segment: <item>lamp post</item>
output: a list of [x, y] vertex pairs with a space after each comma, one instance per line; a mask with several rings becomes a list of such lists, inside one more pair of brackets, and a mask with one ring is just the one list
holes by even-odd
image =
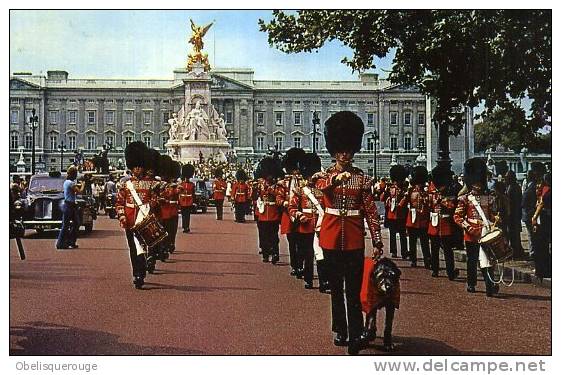
[[316, 137], [317, 127], [320, 123], [319, 115], [318, 115], [317, 111], [314, 111], [313, 114], [312, 125], [313, 123], [313, 137], [312, 152], [315, 153], [316, 151]]
[[32, 152], [31, 171], [32, 175], [36, 174], [35, 173], [35, 132], [39, 125], [39, 118], [36, 114], [36, 111], [33, 107], [32, 111], [32, 115], [28, 118], [28, 124], [30, 127], [32, 131]]
[[373, 138], [374, 148], [374, 177], [376, 183], [378, 181], [377, 174], [377, 145], [379, 138], [379, 136], [377, 130], [374, 130], [372, 140]]
[[60, 163], [61, 161], [60, 169], [62, 173], [63, 171], [63, 164], [64, 152], [67, 151], [65, 143], [61, 141], [61, 143], [57, 146], [57, 150], [60, 151]]

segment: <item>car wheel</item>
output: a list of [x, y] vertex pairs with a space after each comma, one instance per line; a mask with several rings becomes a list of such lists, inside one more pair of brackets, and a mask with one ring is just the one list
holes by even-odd
[[85, 229], [86, 234], [87, 233], [91, 233], [93, 229], [93, 223], [88, 223], [90, 224], [86, 224], [84, 225]]

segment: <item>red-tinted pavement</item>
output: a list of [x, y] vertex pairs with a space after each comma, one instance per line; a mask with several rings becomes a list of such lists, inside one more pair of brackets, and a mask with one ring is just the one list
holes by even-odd
[[[23, 241], [29, 259], [20, 262], [14, 243], [10, 243], [10, 353], [15, 355], [188, 354], [344, 354], [346, 349], [333, 346], [330, 328], [330, 296], [303, 288], [303, 281], [290, 277], [285, 239], [281, 239], [281, 263], [275, 266], [262, 263], [257, 253], [255, 223], [236, 224], [228, 211], [223, 222], [216, 222], [213, 213], [192, 216], [192, 233], [177, 235], [178, 250], [166, 264], [158, 263], [156, 274], [148, 276], [144, 291], [133, 289], [125, 238], [116, 221], [102, 216], [96, 221], [94, 232], [79, 239], [80, 249], [61, 251], [54, 250], [56, 233], [38, 235], [31, 231]], [[498, 298], [486, 298], [481, 279], [476, 294], [465, 293], [465, 271], [460, 281], [452, 282], [443, 277], [434, 280], [424, 268], [411, 269], [406, 262], [397, 261], [402, 268], [402, 307], [396, 314], [394, 329], [395, 355], [524, 354], [551, 354], [551, 291], [524, 284], [504, 289]], [[382, 354], [379, 338], [371, 348], [361, 354]], [[379, 314], [378, 327], [381, 332], [383, 314]]]

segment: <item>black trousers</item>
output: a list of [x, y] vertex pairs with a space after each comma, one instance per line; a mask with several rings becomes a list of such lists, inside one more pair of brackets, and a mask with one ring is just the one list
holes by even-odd
[[257, 221], [258, 239], [258, 243], [259, 249], [260, 249], [262, 253], [264, 248], [264, 244], [263, 240], [265, 235], [264, 232], [263, 222], [261, 221]]
[[434, 273], [438, 273], [440, 269], [440, 262], [439, 255], [441, 246], [442, 247], [445, 259], [446, 267], [446, 272], [449, 277], [453, 275], [455, 268], [454, 254], [453, 253], [452, 247], [454, 240], [453, 235], [449, 236], [430, 236], [431, 254], [431, 268]]
[[223, 218], [223, 206], [224, 200], [215, 200], [216, 212], [216, 216], [217, 220], [222, 220]]
[[243, 202], [244, 203], [235, 203], [235, 221], [238, 222], [245, 222], [245, 216], [247, 209], [247, 203]]
[[317, 268], [318, 278], [320, 285], [324, 285], [328, 284], [329, 277], [328, 274], [328, 268], [327, 263], [325, 259], [325, 254], [323, 260], [317, 260], [316, 263]]
[[313, 244], [315, 233], [297, 233], [297, 255], [299, 264], [301, 265], [300, 268], [303, 268], [303, 276], [306, 283], [313, 283], [314, 265], [314, 253]]
[[535, 271], [536, 278], [552, 278], [552, 259], [549, 249], [551, 241], [551, 228], [548, 228], [548, 223], [542, 223], [543, 224], [538, 225], [535, 233], [534, 231], [535, 247], [534, 251]]
[[262, 235], [260, 240], [262, 248], [262, 254], [264, 258], [271, 256], [279, 256], [279, 238], [278, 234], [279, 228], [279, 221], [261, 221], [261, 231]]
[[289, 252], [290, 258], [290, 265], [292, 269], [302, 269], [302, 262], [299, 258], [299, 252], [298, 247], [299, 243], [298, 238], [298, 233], [292, 232], [294, 233], [287, 233], [286, 236], [288, 243]]
[[165, 242], [165, 246], [169, 252], [170, 249], [175, 249], [175, 245], [176, 237], [178, 226], [178, 216], [171, 217], [173, 218], [162, 220], [162, 224], [168, 235], [164, 241]]
[[[467, 285], [475, 287], [477, 283], [477, 270], [479, 259], [479, 252], [480, 244], [466, 241], [465, 244], [467, 255]], [[481, 269], [482, 274], [485, 281], [486, 291], [491, 291], [493, 286], [494, 285], [490, 279], [490, 277], [494, 277], [494, 270], [492, 266], [491, 268]]]
[[524, 253], [521, 243], [521, 231], [520, 224], [517, 226], [513, 225], [509, 225], [508, 238], [509, 243], [513, 250], [513, 256], [515, 259], [519, 259], [523, 257]]
[[338, 250], [324, 249], [324, 253], [326, 264], [329, 270], [328, 275], [331, 292], [332, 314], [332, 331], [348, 337], [351, 341], [359, 338], [363, 329], [364, 323], [361, 307], [360, 294], [364, 265], [364, 249], [354, 250]]
[[190, 229], [190, 219], [192, 207], [181, 207], [182, 223], [182, 229]]
[[133, 276], [138, 277], [144, 278], [146, 275], [146, 259], [144, 254], [137, 255], [137, 251], [133, 233], [130, 229], [126, 229], [125, 232], [126, 237], [129, 248], [129, 252], [133, 274]]
[[409, 252], [410, 260], [416, 263], [417, 259], [417, 239], [420, 240], [423, 257], [425, 262], [430, 261], [431, 255], [429, 245], [429, 240], [427, 230], [426, 228], [408, 228], [409, 240]]
[[397, 234], [399, 234], [401, 257], [404, 258], [406, 257], [408, 253], [406, 229], [405, 227], [405, 223], [400, 221], [394, 220], [387, 220], [387, 225], [389, 229], [390, 237], [390, 253], [396, 255], [397, 255]]

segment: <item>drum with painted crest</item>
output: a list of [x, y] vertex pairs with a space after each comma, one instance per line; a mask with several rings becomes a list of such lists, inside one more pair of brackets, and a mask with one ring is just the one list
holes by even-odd
[[513, 252], [504, 235], [503, 231], [497, 228], [491, 231], [485, 235], [480, 239], [480, 243], [483, 250], [489, 259], [489, 260], [497, 262], [503, 262], [511, 258], [512, 258]]
[[147, 249], [155, 246], [161, 242], [167, 237], [167, 233], [154, 214], [148, 214], [141, 222], [137, 224], [133, 227], [131, 229], [140, 242], [142, 246]]

